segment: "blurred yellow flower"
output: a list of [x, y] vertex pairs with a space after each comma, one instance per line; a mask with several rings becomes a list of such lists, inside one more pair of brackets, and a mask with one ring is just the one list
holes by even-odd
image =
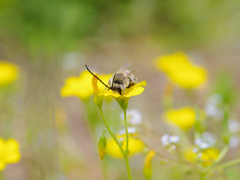
[[[134, 138], [131, 136], [129, 136], [128, 148], [129, 152], [129, 156], [132, 156], [142, 152], [144, 148], [144, 144], [138, 139]], [[123, 155], [120, 150], [118, 145], [116, 143], [112, 138], [110, 138], [107, 140], [106, 153], [107, 153], [113, 157], [118, 158], [123, 158]], [[118, 135], [117, 137], [118, 139], [121, 143], [123, 149], [127, 148], [126, 147], [126, 140], [124, 139], [125, 135], [125, 134], [123, 135]]]
[[156, 66], [159, 70], [163, 71], [172, 82], [183, 88], [197, 88], [205, 82], [206, 82], [207, 78], [207, 71], [205, 68], [192, 64], [187, 55], [182, 52], [176, 52], [175, 54], [162, 56], [156, 59]]
[[188, 58], [185, 53], [181, 52], [177, 52], [171, 55], [166, 55], [160, 56], [160, 57], [156, 59], [156, 67], [160, 70], [168, 74], [169, 73], [171, 73], [176, 70], [183, 69], [187, 68], [192, 66], [190, 60], [189, 62]]
[[196, 120], [196, 114], [194, 109], [190, 107], [183, 107], [185, 108], [176, 109], [172, 109], [165, 112], [164, 115], [167, 121], [168, 122], [178, 126], [183, 129], [188, 129], [194, 125]]
[[[67, 79], [66, 80], [65, 85], [62, 87], [61, 92], [61, 96], [63, 97], [72, 96], [76, 96], [82, 99], [86, 99], [93, 95], [94, 91], [91, 82], [92, 84], [92, 78], [93, 76], [86, 70], [82, 72], [79, 77], [70, 77]], [[108, 74], [109, 75], [98, 75], [98, 76], [106, 85], [112, 75]], [[105, 87], [101, 82], [98, 86], [100, 91], [103, 90], [104, 90]]]
[[184, 70], [183, 71], [179, 70], [174, 71], [168, 75], [171, 81], [176, 83], [178, 85], [183, 88], [189, 89], [190, 88], [195, 88], [200, 87], [198, 86], [202, 84], [206, 81], [207, 77], [207, 72], [204, 68], [200, 67], [196, 67], [192, 66], [194, 67], [190, 67]]
[[15, 64], [7, 62], [2, 60], [1, 62], [0, 60], [0, 86], [3, 86], [8, 84], [14, 81], [18, 78], [18, 66]]
[[13, 163], [17, 163], [20, 159], [21, 156], [19, 150], [19, 145], [17, 141], [13, 139], [9, 139], [5, 141], [1, 138], [0, 139], [0, 170], [3, 170], [7, 164]]
[[220, 153], [218, 149], [214, 148], [203, 149], [200, 153], [194, 153], [194, 148], [189, 148], [184, 151], [184, 158], [188, 161], [194, 163], [199, 163], [204, 167], [212, 165], [217, 159]]

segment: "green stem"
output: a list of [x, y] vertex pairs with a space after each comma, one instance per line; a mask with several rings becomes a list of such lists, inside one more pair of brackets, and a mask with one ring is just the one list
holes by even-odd
[[126, 109], [124, 109], [124, 120], [126, 135], [126, 147], [125, 151], [127, 154], [127, 156], [129, 152], [128, 147], [129, 137], [128, 132], [127, 119], [126, 113]]
[[128, 155], [124, 155], [124, 157], [127, 169], [128, 175], [128, 180], [132, 180], [131, 173], [128, 160], [128, 156], [127, 158]]
[[128, 160], [128, 132], [126, 120], [126, 110], [124, 110], [125, 125], [126, 131], [126, 151], [124, 151], [122, 147], [114, 133], [113, 133], [108, 125], [108, 124], [103, 113], [102, 108], [99, 108], [101, 113], [101, 115], [104, 121], [106, 127], [108, 131], [112, 137], [119, 147], [124, 157], [127, 169], [128, 175], [128, 179], [131, 180], [132, 180], [131, 173]]
[[93, 122], [97, 119], [95, 111], [93, 111], [93, 107], [94, 108], [92, 105], [96, 106], [93, 104], [91, 104], [90, 99], [88, 99], [83, 101], [84, 102], [87, 114], [87, 125], [89, 126], [87, 126], [89, 130], [91, 137], [94, 141], [97, 141], [96, 136], [96, 132], [95, 130], [96, 126], [96, 122]]
[[218, 157], [218, 158], [214, 164], [216, 164], [221, 161], [224, 156], [225, 156], [229, 149], [229, 147], [227, 146], [225, 146], [222, 151], [221, 151], [219, 156]]
[[215, 170], [216, 169], [220, 169], [228, 167], [236, 164], [240, 163], [240, 158], [239, 158], [235, 160], [234, 160], [224, 163], [221, 164], [212, 168]]
[[105, 180], [109, 180], [108, 174], [107, 171], [107, 161], [102, 161], [102, 165], [103, 179]]
[[103, 113], [102, 108], [99, 108], [101, 113], [102, 118], [103, 118], [105, 125], [108, 131], [115, 142], [116, 142], [120, 149], [123, 154], [125, 154], [125, 152], [122, 147], [114, 133], [113, 133], [108, 125], [108, 124]]
[[128, 175], [128, 179], [130, 180], [132, 179], [131, 174], [131, 173], [128, 160], [128, 156], [129, 152], [128, 148], [129, 138], [128, 131], [127, 120], [126, 109], [124, 109], [124, 120], [126, 135], [126, 147], [124, 157], [126, 164]]
[[203, 172], [201, 172], [200, 175], [200, 180], [204, 180], [205, 179], [205, 175], [207, 175]]

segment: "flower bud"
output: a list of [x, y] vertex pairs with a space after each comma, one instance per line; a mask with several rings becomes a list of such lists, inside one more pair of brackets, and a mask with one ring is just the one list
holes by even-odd
[[99, 141], [98, 144], [98, 148], [100, 159], [103, 160], [105, 155], [107, 143], [106, 138], [105, 136], [102, 136]]
[[151, 179], [152, 175], [152, 170], [151, 161], [154, 156], [155, 156], [156, 152], [152, 150], [153, 151], [150, 151], [147, 155], [145, 159], [143, 172], [146, 179], [149, 180]]

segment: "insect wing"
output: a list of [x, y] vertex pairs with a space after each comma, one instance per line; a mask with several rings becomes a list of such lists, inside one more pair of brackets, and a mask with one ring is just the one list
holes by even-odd
[[137, 66], [133, 68], [128, 72], [128, 76], [129, 75], [139, 67]]
[[127, 61], [127, 63], [125, 63], [122, 65], [121, 66], [119, 69], [119, 71], [122, 71], [131, 66], [130, 65]]

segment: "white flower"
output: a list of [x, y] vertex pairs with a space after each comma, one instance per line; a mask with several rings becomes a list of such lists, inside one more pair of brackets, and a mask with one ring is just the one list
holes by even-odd
[[136, 128], [132, 127], [128, 127], [128, 132], [129, 134], [133, 134], [137, 132]]
[[174, 150], [176, 149], [176, 146], [175, 145], [171, 145], [171, 149]]
[[121, 136], [118, 140], [120, 141], [118, 142], [123, 142], [124, 140], [123, 136], [122, 138]]
[[169, 139], [169, 134], [165, 134], [161, 137], [161, 141], [164, 146], [166, 146], [170, 144]]
[[202, 142], [199, 146], [200, 149], [206, 149], [210, 147], [210, 145], [208, 143], [204, 142]]
[[180, 139], [180, 137], [178, 136], [173, 135], [169, 137], [169, 141], [172, 143], [177, 143]]
[[214, 146], [216, 143], [216, 137], [210, 132], [205, 132], [201, 134], [203, 141], [207, 143], [211, 146]]
[[202, 153], [198, 153], [198, 157], [201, 158], [202, 157]]
[[208, 104], [207, 104], [205, 108], [205, 112], [207, 116], [211, 117], [215, 117], [218, 116], [218, 115], [220, 111], [220, 110], [216, 105]]
[[198, 151], [198, 148], [194, 148], [192, 149], [193, 153], [198, 153], [199, 149]]
[[202, 141], [201, 139], [195, 139], [194, 144], [199, 145], [203, 142]]
[[212, 104], [216, 105], [222, 103], [222, 96], [219, 94], [214, 94], [210, 96], [207, 101], [208, 104]]
[[200, 149], [206, 149], [210, 147], [210, 145], [206, 142], [205, 142], [201, 139], [197, 139], [196, 138], [195, 143], [198, 147]]
[[[128, 127], [128, 134], [133, 134], [137, 132], [136, 128], [132, 127]], [[119, 135], [124, 135], [126, 133], [125, 129], [126, 128], [122, 129], [119, 131]]]
[[[172, 135], [171, 137], [169, 134], [165, 134], [161, 137], [161, 141], [164, 146], [167, 146], [171, 144], [174, 146], [174, 144], [177, 144], [180, 139], [180, 137], [178, 136]], [[174, 149], [173, 147], [172, 149]]]
[[219, 120], [222, 118], [223, 114], [223, 113], [218, 107], [218, 105], [222, 103], [222, 96], [219, 94], [214, 94], [212, 95], [211, 95], [208, 99], [206, 103], [206, 105], [204, 109], [205, 109], [205, 112], [208, 117], [214, 117]]
[[229, 124], [228, 127], [230, 132], [234, 134], [238, 132], [239, 131], [239, 127], [240, 123], [236, 120], [229, 120]]
[[[139, 111], [137, 110], [127, 110], [127, 120], [130, 125], [141, 125], [142, 123], [142, 117]], [[124, 115], [122, 112], [120, 115], [120, 119], [124, 120]]]
[[239, 136], [235, 135], [231, 137], [229, 141], [229, 147], [232, 148], [237, 148], [238, 147], [240, 143], [240, 139]]

